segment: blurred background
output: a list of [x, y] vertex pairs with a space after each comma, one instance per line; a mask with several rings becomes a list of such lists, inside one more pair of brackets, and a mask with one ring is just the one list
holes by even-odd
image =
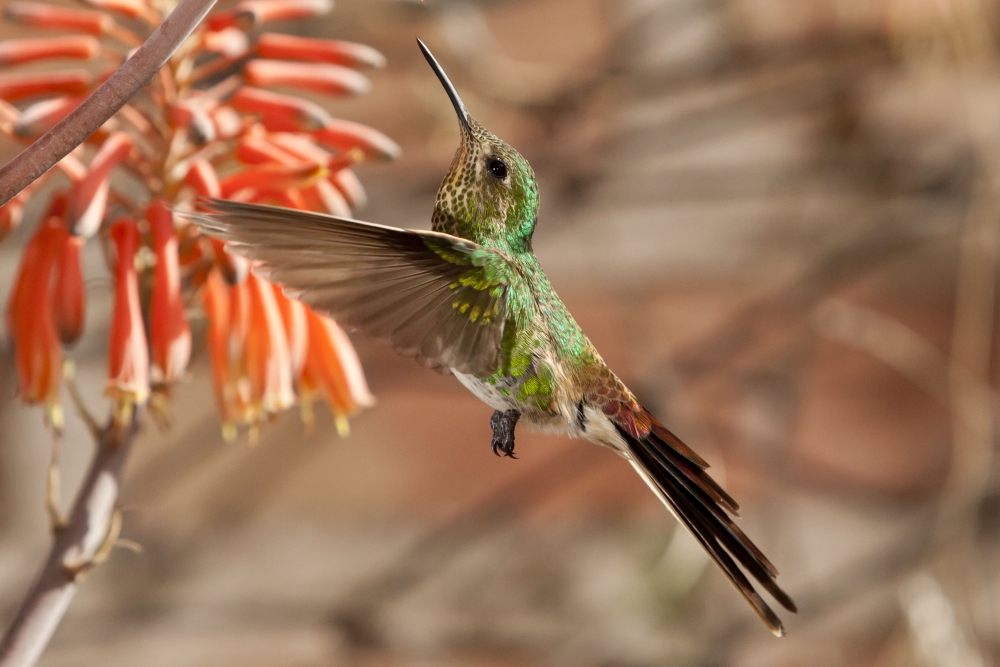
[[[351, 437], [340, 439], [324, 410], [310, 435], [292, 410], [264, 429], [255, 447], [223, 444], [203, 347], [197, 345], [191, 380], [176, 391], [169, 430], [148, 421], [128, 464], [123, 487], [124, 536], [142, 545], [142, 554], [121, 550], [89, 577], [40, 665], [463, 666], [843, 665], [989, 667], [1000, 657], [1000, 495], [994, 454], [998, 411], [995, 309], [1000, 229], [1000, 69], [997, 8], [992, 0], [340, 0], [333, 14], [282, 31], [370, 43], [389, 58], [368, 96], [328, 105], [334, 115], [366, 122], [398, 140], [405, 153], [396, 163], [358, 168], [371, 200], [359, 218], [427, 229], [437, 187], [458, 143], [455, 113], [414, 43], [419, 36], [433, 49], [476, 118], [527, 156], [539, 177], [542, 201], [534, 247], [557, 290], [611, 366], [660, 418], [701, 453], [743, 508], [742, 527], [775, 562], [801, 613], [784, 615], [789, 636], [777, 641], [621, 459], [585, 442], [518, 431], [516, 461], [490, 453], [489, 410], [457, 384], [355, 337], [377, 405], [353, 420]], [[38, 410], [15, 404], [16, 382], [9, 345], [0, 357], [0, 618], [7, 626], [50, 543], [43, 493], [51, 442]], [[87, 401], [96, 407], [102, 390], [111, 282], [90, 279], [88, 332], [73, 354]], [[63, 445], [66, 504], [93, 453], [89, 435], [71, 414]], [[0, 247], [0, 298], [5, 300], [30, 223]]]

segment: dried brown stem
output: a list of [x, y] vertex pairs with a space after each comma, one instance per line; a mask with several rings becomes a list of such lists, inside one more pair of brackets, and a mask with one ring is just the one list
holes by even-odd
[[133, 419], [127, 426], [111, 425], [100, 432], [96, 453], [64, 527], [58, 529], [48, 557], [10, 627], [0, 642], [0, 667], [29, 667], [37, 662], [77, 591], [81, 577], [105, 559], [116, 539], [120, 523], [120, 515], [116, 510], [121, 470], [138, 429], [137, 420]]
[[92, 134], [134, 95], [151, 81], [179, 46], [213, 6], [217, 0], [183, 0], [133, 55], [77, 108], [12, 160], [0, 170], [0, 205], [4, 204], [47, 171]]

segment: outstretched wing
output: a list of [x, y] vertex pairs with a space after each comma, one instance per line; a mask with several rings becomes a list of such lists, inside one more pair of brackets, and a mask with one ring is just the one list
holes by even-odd
[[783, 636], [784, 629], [780, 619], [756, 591], [740, 566], [786, 609], [796, 613], [795, 602], [776, 584], [777, 570], [761, 551], [732, 520], [728, 513], [737, 514], [738, 505], [705, 471], [707, 464], [643, 408], [616, 401], [606, 403], [606, 412], [627, 444], [630, 462], [646, 483], [703, 547], [727, 577], [751, 605], [761, 619], [776, 636]]
[[435, 232], [406, 230], [309, 212], [221, 200], [209, 200], [207, 212], [186, 214], [206, 232], [227, 242], [227, 248], [256, 262], [254, 270], [286, 288], [286, 292], [317, 310], [334, 316], [339, 323], [387, 341], [399, 354], [416, 357], [422, 364], [445, 372], [450, 369], [483, 377], [496, 370], [506, 312], [508, 279], [513, 270], [503, 255], [464, 239]]

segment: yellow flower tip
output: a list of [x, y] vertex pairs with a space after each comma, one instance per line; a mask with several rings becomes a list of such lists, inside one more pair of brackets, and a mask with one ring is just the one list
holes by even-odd
[[356, 147], [353, 147], [347, 151], [347, 157], [351, 162], [356, 163], [363, 162], [366, 157], [364, 152], [360, 148]]
[[64, 413], [60, 403], [51, 403], [46, 406], [46, 412], [45, 419], [57, 436], [62, 434], [64, 426]]
[[127, 394], [122, 394], [116, 399], [113, 411], [113, 418], [116, 425], [123, 426], [131, 423], [134, 413], [136, 403], [132, 397]]
[[350, 426], [348, 418], [344, 415], [338, 414], [335, 417], [335, 425], [339, 436], [346, 439], [350, 434]]
[[250, 447], [255, 447], [259, 444], [260, 438], [260, 427], [259, 422], [255, 421], [251, 422], [248, 428], [248, 438], [247, 442]]
[[238, 434], [237, 428], [235, 424], [231, 422], [225, 422], [222, 427], [222, 436], [225, 443], [231, 444], [236, 441]]

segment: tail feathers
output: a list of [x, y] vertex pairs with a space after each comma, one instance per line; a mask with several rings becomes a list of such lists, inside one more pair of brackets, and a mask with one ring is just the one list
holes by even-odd
[[796, 604], [776, 583], [777, 569], [728, 516], [726, 510], [735, 513], [737, 504], [700, 466], [692, 465], [691, 457], [676, 450], [672, 442], [662, 437], [659, 431], [664, 430], [674, 441], [680, 441], [661, 426], [640, 439], [619, 428], [619, 432], [627, 443], [633, 466], [648, 485], [705, 549], [719, 567], [750, 604], [761, 619], [776, 636], [783, 636], [784, 628], [780, 619], [757, 592], [736, 561], [782, 606], [792, 612], [797, 612]]

